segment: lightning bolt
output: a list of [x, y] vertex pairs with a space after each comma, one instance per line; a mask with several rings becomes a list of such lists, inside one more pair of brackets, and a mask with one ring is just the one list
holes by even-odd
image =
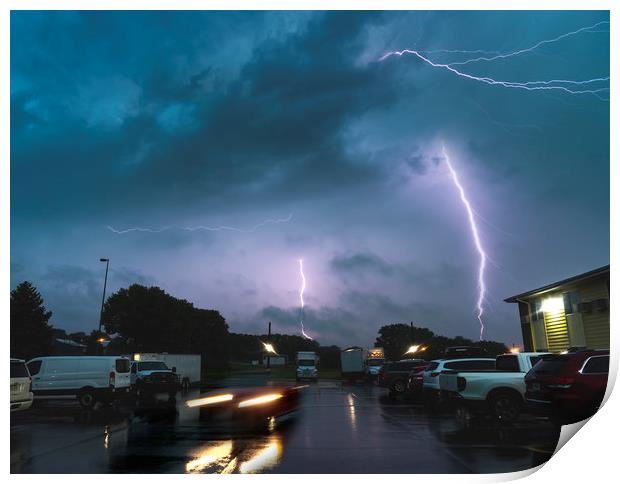
[[[463, 65], [475, 62], [490, 61], [512, 57], [531, 52], [544, 45], [557, 42], [561, 40], [584, 32], [593, 33], [602, 32], [591, 30], [603, 25], [609, 25], [610, 21], [602, 21], [590, 26], [583, 27], [571, 32], [565, 33], [554, 38], [540, 41], [530, 47], [506, 53], [498, 54], [491, 57], [480, 57], [468, 59], [463, 61], [450, 63], [450, 65]], [[604, 31], [603, 32], [608, 33], [608, 31]]]
[[605, 24], [609, 25], [608, 20], [596, 24], [563, 34], [554, 38], [540, 41], [532, 46], [527, 48], [488, 57], [476, 57], [457, 62], [443, 63], [436, 62], [427, 57], [428, 52], [412, 49], [406, 49], [388, 52], [378, 59], [382, 61], [392, 56], [413, 55], [431, 67], [447, 71], [459, 77], [490, 85], [513, 89], [518, 89], [530, 91], [560, 91], [568, 94], [579, 95], [590, 94], [602, 100], [608, 101], [600, 94], [611, 90], [608, 86], [599, 87], [595, 86], [587, 88], [578, 88], [578, 86], [586, 87], [591, 84], [609, 82], [610, 76], [580, 80], [560, 79], [527, 81], [526, 82], [494, 79], [490, 77], [471, 74], [454, 67], [476, 62], [489, 62], [516, 56], [533, 51], [543, 45], [558, 42], [563, 39], [584, 32], [600, 32], [593, 29]]
[[458, 191], [462, 202], [466, 210], [474, 243], [479, 256], [478, 281], [478, 297], [476, 305], [477, 311], [477, 318], [480, 324], [480, 340], [482, 340], [485, 327], [482, 318], [484, 311], [484, 303], [486, 291], [486, 285], [484, 280], [487, 258], [486, 253], [482, 245], [473, 210], [457, 174], [450, 160], [450, 158], [444, 145], [442, 145], [442, 153], [451, 175], [452, 180]]
[[307, 339], [313, 340], [314, 339], [305, 333], [303, 321], [304, 311], [304, 300], [303, 296], [305, 291], [306, 285], [306, 280], [303, 269], [303, 260], [299, 258], [299, 268], [301, 280], [302, 282], [299, 295], [300, 299], [300, 316], [301, 332], [303, 336]]
[[139, 227], [135, 227], [119, 230], [109, 225], [105, 227], [112, 232], [118, 234], [124, 234], [132, 232], [160, 233], [174, 229], [193, 232], [196, 231], [210, 231], [214, 232], [221, 231], [230, 231], [242, 233], [251, 233], [264, 226], [276, 224], [287, 223], [291, 221], [293, 217], [291, 213], [288, 217], [277, 219], [267, 219], [248, 228], [242, 228], [231, 226], [221, 225], [223, 226], [206, 226], [202, 225], [198, 226], [178, 226], [166, 226], [158, 229]]

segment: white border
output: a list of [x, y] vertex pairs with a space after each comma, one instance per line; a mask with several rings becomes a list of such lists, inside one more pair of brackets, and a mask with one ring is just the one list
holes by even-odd
[[[312, 10], [536, 10], [611, 10], [611, 56], [610, 73], [612, 81], [618, 80], [618, 36], [615, 27], [615, 2], [600, 0], [565, 0], [561, 1], [539, 0], [504, 1], [480, 0], [466, 2], [461, 0], [429, 1], [384, 0], [380, 2], [364, 0], [352, 1], [299, 0], [292, 2], [273, 0], [264, 1], [230, 0], [223, 2], [188, 0], [152, 0], [147, 2], [132, 0], [61, 0], [55, 1], [33, 0], [8, 0], [3, 3], [3, 14], [0, 26], [2, 65], [2, 101], [3, 123], [1, 148], [3, 153], [0, 178], [0, 222], [2, 229], [0, 268], [4, 277], [0, 286], [0, 309], [5, 332], [3, 340], [5, 355], [9, 355], [8, 321], [9, 317], [9, 273], [10, 269], [9, 180], [10, 139], [9, 135], [10, 85], [9, 59], [10, 19], [9, 10], [50, 9], [75, 10], [106, 9], [129, 10], [261, 10], [265, 9]], [[527, 482], [607, 482], [618, 468], [616, 448], [616, 419], [620, 406], [617, 392], [609, 396], [608, 402], [579, 432], [579, 436], [570, 440], [547, 464], [538, 469], [510, 474], [455, 476], [435, 475], [365, 476], [354, 479], [368, 482], [382, 479], [404, 483], [422, 479], [426, 483], [445, 482], [448, 478], [452, 482], [500, 482], [529, 476]], [[618, 217], [619, 189], [618, 178], [619, 160], [618, 137], [611, 135], [611, 141], [611, 245], [611, 264], [615, 267], [617, 249], [620, 245]], [[31, 482], [45, 480], [51, 482], [84, 481], [84, 476], [46, 475], [14, 475], [10, 478], [17, 482]], [[612, 334], [612, 374], [616, 377], [618, 366], [618, 329], [614, 326], [619, 320], [616, 305], [611, 303]], [[318, 478], [314, 475], [262, 475], [252, 477], [256, 480], [310, 482]], [[620, 104], [612, 88], [610, 104], [611, 116], [610, 133], [617, 133]], [[120, 475], [113, 479], [124, 481], [169, 481], [172, 477], [163, 475], [136, 476]], [[2, 455], [7, 475], [10, 471], [9, 432], [4, 431]], [[613, 302], [619, 300], [618, 279], [612, 270], [611, 290]], [[187, 476], [183, 479], [243, 479], [243, 476]], [[109, 480], [111, 476], [93, 475], [87, 477], [89, 481], [102, 482]], [[10, 426], [8, 410], [4, 415], [5, 430]], [[8, 377], [6, 364], [3, 368], [4, 382]], [[8, 394], [3, 394], [8, 409]], [[344, 477], [335, 476], [339, 481]]]

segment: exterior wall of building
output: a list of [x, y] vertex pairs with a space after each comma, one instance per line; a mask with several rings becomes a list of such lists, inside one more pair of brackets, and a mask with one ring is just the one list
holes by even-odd
[[[524, 337], [524, 350], [546, 350], [554, 352], [564, 351], [571, 347], [609, 348], [609, 329], [610, 325], [609, 304], [609, 274], [605, 273], [598, 276], [574, 282], [540, 294], [532, 294], [519, 303], [520, 320]], [[554, 300], [555, 304], [552, 310], [544, 310], [546, 300]], [[529, 329], [529, 335], [525, 334]]]

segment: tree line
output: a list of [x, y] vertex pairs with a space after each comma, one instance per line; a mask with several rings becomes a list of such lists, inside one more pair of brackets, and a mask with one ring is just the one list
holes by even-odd
[[[286, 355], [290, 363], [294, 360], [297, 351], [317, 351], [323, 368], [340, 368], [340, 349], [337, 345], [323, 346], [317, 341], [289, 334], [256, 335], [231, 333], [225, 319], [217, 310], [197, 308], [189, 301], [172, 296], [160, 288], [133, 284], [110, 295], [105, 302], [102, 316], [105, 332], [92, 331], [89, 335], [83, 332], [68, 334], [62, 331], [66, 338], [86, 345], [86, 354], [101, 354], [103, 347], [100, 341], [105, 340], [106, 354], [129, 354], [141, 352], [159, 352], [201, 354], [204, 366], [213, 369], [226, 369], [231, 361], [246, 362], [259, 359], [265, 354], [263, 342], [271, 342], [280, 355]], [[43, 298], [31, 283], [24, 281], [11, 292], [10, 308], [11, 356], [26, 359], [53, 354], [55, 329], [48, 323], [53, 313], [45, 308]], [[383, 347], [388, 360], [397, 360], [410, 356], [405, 354], [410, 346], [415, 344], [427, 347], [426, 351], [412, 356], [428, 359], [439, 358], [447, 346], [482, 346], [490, 356], [505, 352], [508, 348], [502, 343], [491, 341], [476, 342], [459, 336], [452, 338], [434, 334], [430, 329], [401, 323], [384, 325], [379, 330], [374, 346]]]

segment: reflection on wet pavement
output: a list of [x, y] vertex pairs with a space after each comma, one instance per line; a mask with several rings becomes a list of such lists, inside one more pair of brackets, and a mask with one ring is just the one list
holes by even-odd
[[[549, 459], [557, 443], [559, 430], [544, 421], [527, 418], [510, 427], [497, 426], [494, 422], [482, 420], [471, 428], [461, 428], [451, 414], [427, 414], [420, 405], [383, 398], [384, 391], [374, 386], [350, 386], [335, 382], [320, 382], [303, 389], [300, 410], [281, 419], [271, 419], [261, 432], [199, 419], [199, 410], [185, 406], [185, 401], [199, 397], [198, 391], [189, 393], [173, 405], [163, 401], [147, 408], [91, 412], [88, 416], [74, 406], [40, 408], [11, 417], [11, 472], [103, 473], [107, 472], [194, 473], [458, 473], [511, 472], [538, 465]], [[238, 381], [222, 386], [239, 386]]]

